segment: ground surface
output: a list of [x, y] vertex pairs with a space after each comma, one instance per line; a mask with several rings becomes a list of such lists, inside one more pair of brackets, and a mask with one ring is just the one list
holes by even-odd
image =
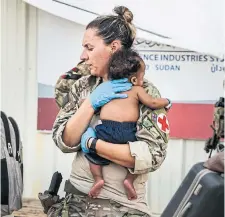
[[39, 200], [35, 199], [24, 199], [23, 202], [23, 208], [21, 210], [14, 212], [12, 216], [17, 217], [47, 217], [47, 215], [43, 213], [43, 209]]

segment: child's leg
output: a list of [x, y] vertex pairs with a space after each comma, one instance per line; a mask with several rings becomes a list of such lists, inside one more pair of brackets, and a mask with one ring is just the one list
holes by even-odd
[[135, 189], [133, 185], [134, 180], [137, 178], [137, 175], [131, 174], [128, 170], [127, 175], [124, 181], [124, 185], [127, 195], [128, 199], [130, 200], [137, 199], [137, 195]]
[[95, 181], [94, 184], [91, 189], [88, 195], [91, 197], [96, 198], [99, 194], [100, 193], [102, 186], [103, 188], [104, 182], [102, 172], [102, 167], [101, 165], [97, 165], [90, 162], [89, 165], [90, 163], [90, 170], [92, 174]]

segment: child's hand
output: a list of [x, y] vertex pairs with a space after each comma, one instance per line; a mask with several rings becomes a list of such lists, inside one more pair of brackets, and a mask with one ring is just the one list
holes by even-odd
[[167, 99], [169, 103], [168, 105], [164, 107], [167, 113], [171, 108], [172, 106], [172, 104], [171, 100]]

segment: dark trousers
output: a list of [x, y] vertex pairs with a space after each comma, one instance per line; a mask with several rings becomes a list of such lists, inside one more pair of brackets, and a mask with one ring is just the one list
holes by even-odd
[[[125, 144], [129, 142], [137, 141], [135, 134], [136, 134], [136, 122], [119, 122], [106, 120], [102, 120], [102, 124], [96, 126], [95, 131], [96, 129], [96, 132], [97, 138], [103, 140], [103, 141], [112, 143], [117, 144]], [[107, 165], [111, 162], [110, 161], [97, 155], [98, 154], [90, 154], [90, 153], [85, 155], [86, 158], [92, 163], [99, 165]]]

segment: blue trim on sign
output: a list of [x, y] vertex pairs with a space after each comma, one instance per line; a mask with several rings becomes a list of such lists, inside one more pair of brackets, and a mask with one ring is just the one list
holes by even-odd
[[38, 98], [54, 98], [55, 93], [54, 92], [54, 88], [53, 86], [40, 83], [38, 83]]
[[167, 52], [182, 53], [195, 53], [197, 52], [191, 51], [182, 51], [168, 50], [150, 50], [142, 49], [144, 50], [137, 49], [140, 53], [140, 51], [143, 52], [145, 51], [150, 52]]

